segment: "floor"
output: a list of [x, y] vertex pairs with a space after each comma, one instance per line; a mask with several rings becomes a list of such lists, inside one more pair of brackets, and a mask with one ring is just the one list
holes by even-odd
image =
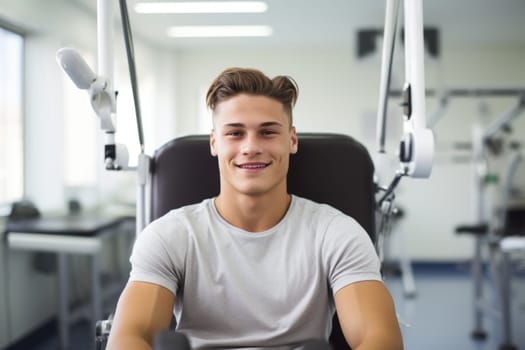
[[[414, 298], [405, 298], [400, 277], [387, 277], [387, 284], [395, 300], [396, 306], [402, 329], [405, 349], [410, 349], [440, 350], [444, 349], [463, 350], [498, 350], [501, 343], [501, 321], [494, 312], [490, 315], [490, 309], [495, 310], [495, 301], [490, 286], [486, 282], [486, 304], [488, 309], [483, 320], [483, 324], [488, 334], [488, 338], [482, 341], [471, 339], [470, 334], [473, 329], [473, 297], [472, 282], [465, 266], [459, 266], [453, 269], [449, 268], [445, 271], [438, 269], [425, 267], [415, 268], [415, 278], [417, 294]], [[523, 273], [515, 274], [512, 284], [512, 334], [515, 346], [521, 350], [525, 350], [525, 277]]]
[[[472, 285], [466, 266], [458, 265], [437, 266], [421, 264], [414, 266], [414, 272], [417, 294], [410, 298], [405, 297], [400, 277], [392, 274], [386, 276], [386, 282], [394, 298], [401, 325], [405, 347], [409, 350], [495, 350], [499, 348], [501, 336], [499, 322], [496, 317], [486, 317], [485, 322], [488, 338], [483, 341], [472, 340], [470, 336], [473, 316]], [[518, 271], [513, 280], [512, 287], [513, 336], [515, 345], [521, 350], [525, 350], [525, 274]], [[51, 326], [46, 335], [36, 335], [31, 339], [26, 339], [25, 343], [18, 344], [8, 350], [30, 349], [39, 350], [58, 350], [58, 340], [56, 330]], [[90, 328], [88, 322], [81, 322], [72, 326], [71, 330], [72, 344], [70, 349], [79, 350], [95, 350], [93, 332]]]

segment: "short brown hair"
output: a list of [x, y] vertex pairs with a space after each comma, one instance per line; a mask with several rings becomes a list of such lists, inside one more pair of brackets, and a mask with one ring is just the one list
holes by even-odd
[[285, 111], [289, 115], [290, 127], [292, 124], [292, 109], [296, 102], [298, 94], [298, 88], [296, 83], [291, 77], [285, 76], [277, 76], [271, 79], [257, 69], [243, 68], [230, 68], [223, 71], [212, 83], [207, 92], [206, 101], [208, 107], [214, 111], [218, 104], [230, 98], [242, 93], [265, 96], [276, 100], [282, 104]]

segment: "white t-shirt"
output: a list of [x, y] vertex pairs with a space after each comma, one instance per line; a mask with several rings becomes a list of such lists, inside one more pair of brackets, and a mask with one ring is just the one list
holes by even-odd
[[307, 339], [318, 338], [328, 339], [331, 329], [331, 320], [335, 310], [333, 296], [341, 288], [356, 281], [371, 280], [381, 281], [379, 260], [368, 234], [355, 220], [328, 205], [320, 204], [293, 195], [291, 203], [285, 216], [275, 227], [263, 232], [251, 233], [231, 225], [218, 214], [212, 199], [172, 211], [150, 224], [137, 239], [130, 259], [132, 266], [130, 281], [141, 281], [159, 284], [176, 294], [175, 314], [177, 321], [177, 330], [187, 335], [193, 348], [244, 349], [279, 348], [288, 349]]

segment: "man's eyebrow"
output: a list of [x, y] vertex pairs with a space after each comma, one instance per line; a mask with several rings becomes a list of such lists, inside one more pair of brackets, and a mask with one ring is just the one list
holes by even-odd
[[266, 127], [277, 126], [282, 127], [283, 125], [281, 123], [273, 121], [269, 122], [265, 122], [260, 124], [260, 127]]
[[[284, 126], [280, 123], [275, 121], [267, 121], [269, 122], [264, 122], [259, 125], [259, 127], [267, 127], [276, 126], [280, 127]], [[245, 124], [238, 122], [232, 122], [234, 123], [230, 123], [224, 124], [224, 127], [241, 128], [245, 128], [246, 126]]]
[[237, 128], [244, 127], [246, 126], [242, 123], [228, 123], [223, 125], [225, 127], [230, 127]]

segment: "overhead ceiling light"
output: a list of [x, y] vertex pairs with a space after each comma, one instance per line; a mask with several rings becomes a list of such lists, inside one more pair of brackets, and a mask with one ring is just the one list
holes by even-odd
[[258, 25], [253, 25], [251, 26], [177, 26], [169, 28], [167, 32], [168, 36], [179, 38], [192, 38], [215, 37], [259, 37], [270, 36], [273, 31], [270, 26]]
[[137, 13], [150, 14], [179, 14], [202, 13], [261, 13], [267, 11], [268, 6], [265, 2], [259, 1], [210, 1], [206, 2], [147, 2], [138, 3], [134, 6]]

